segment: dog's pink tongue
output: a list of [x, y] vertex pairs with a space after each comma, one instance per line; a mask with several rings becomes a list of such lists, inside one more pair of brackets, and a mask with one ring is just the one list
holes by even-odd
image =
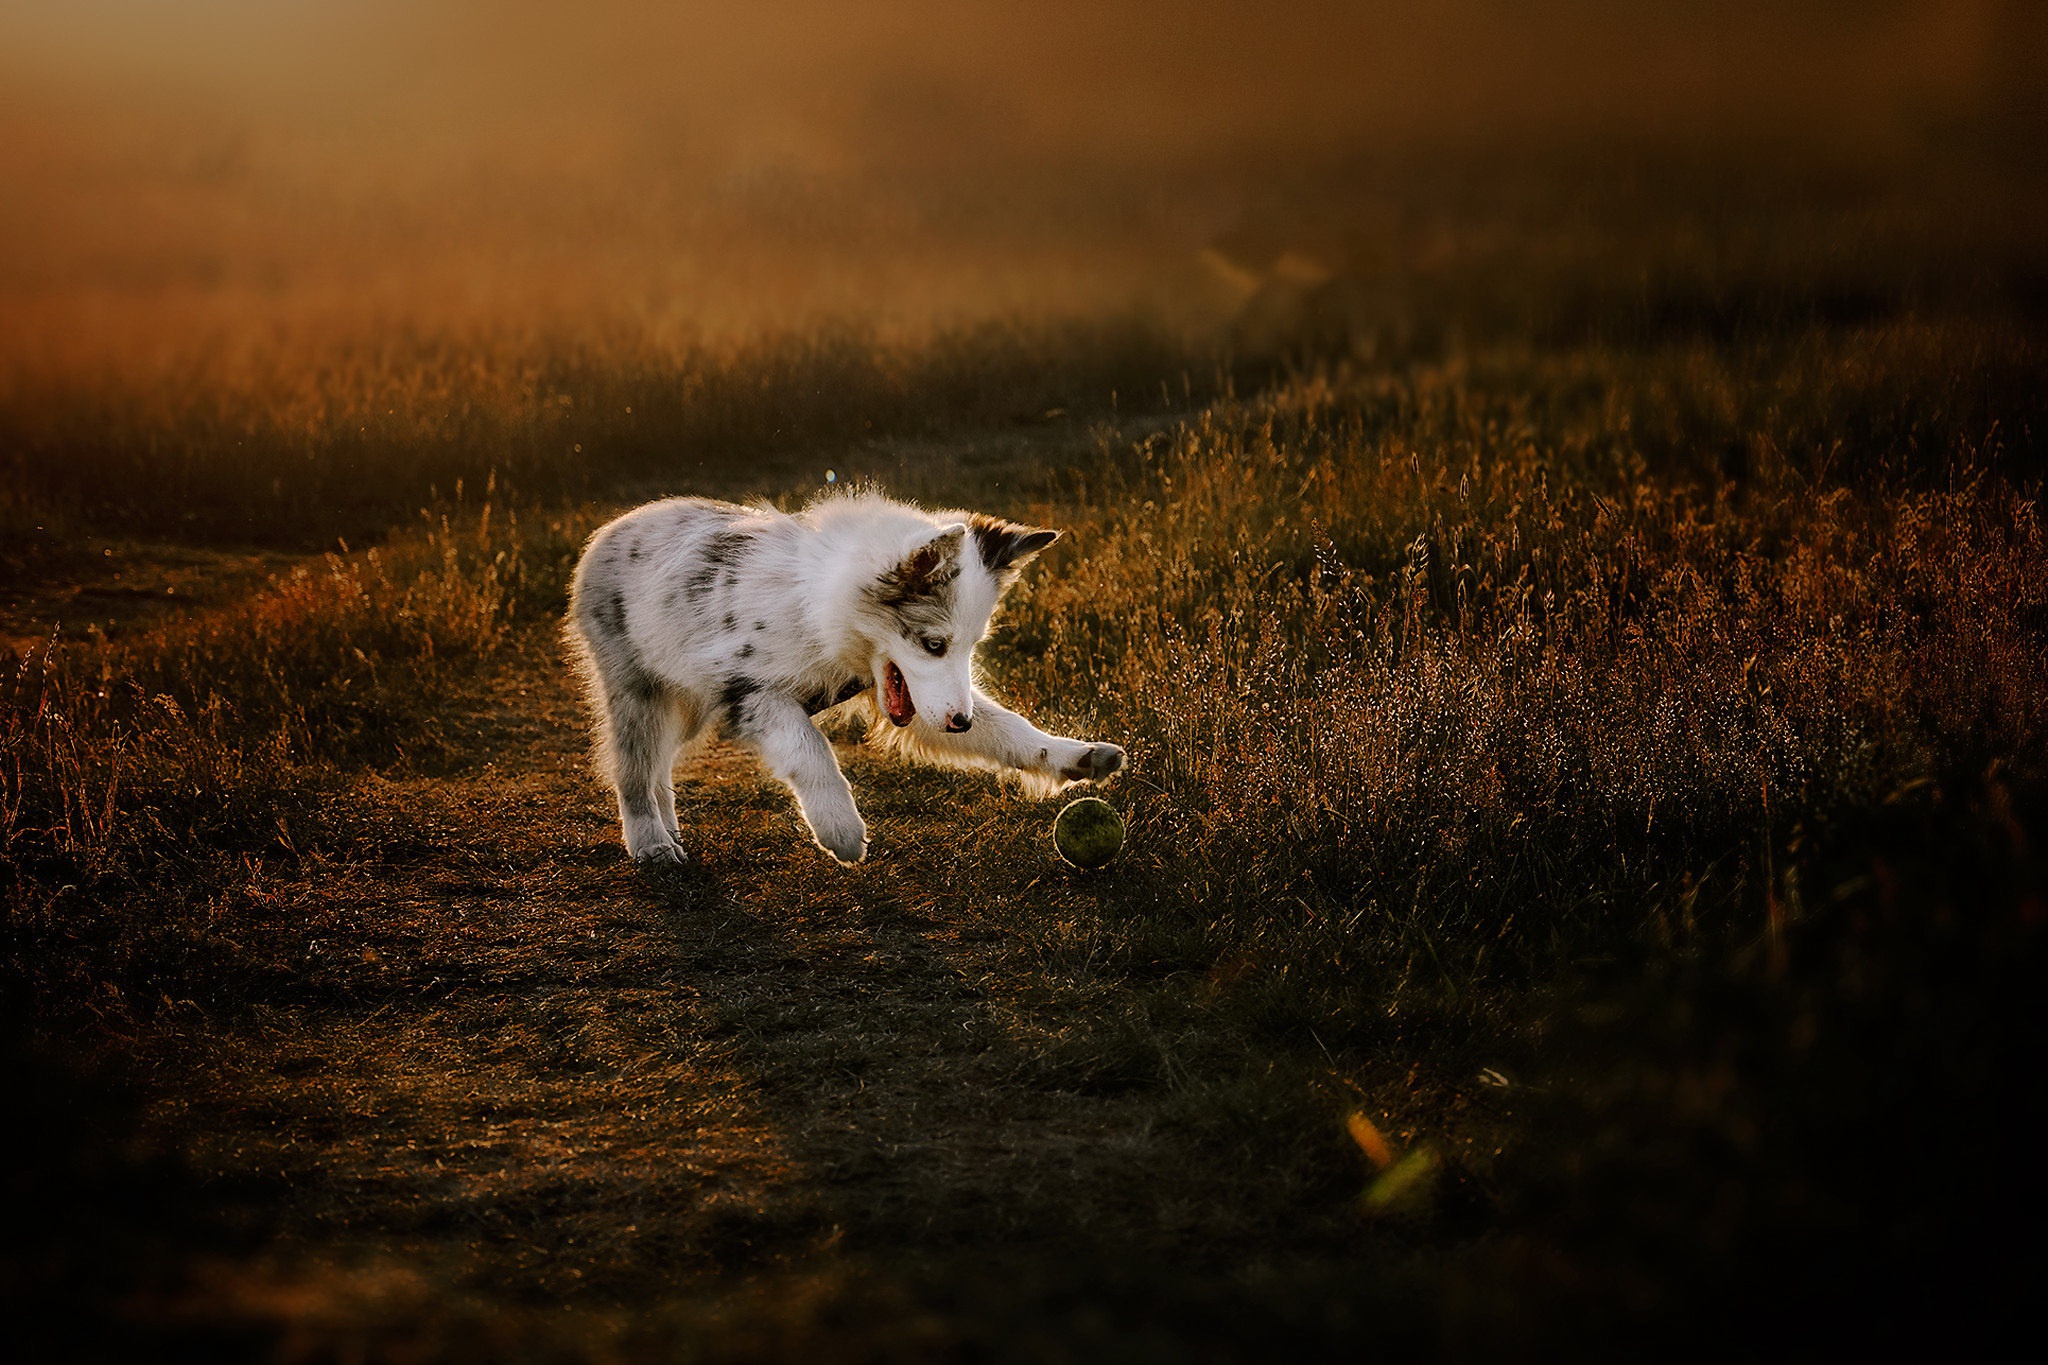
[[900, 727], [908, 724], [915, 714], [915, 707], [908, 691], [907, 684], [899, 669], [891, 662], [886, 665], [884, 684], [884, 698], [885, 706], [892, 723]]

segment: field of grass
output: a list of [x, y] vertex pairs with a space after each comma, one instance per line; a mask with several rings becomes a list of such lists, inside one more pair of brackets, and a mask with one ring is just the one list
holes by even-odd
[[[1295, 234], [1325, 265], [1257, 275], [1210, 313], [1135, 302], [1095, 318], [996, 317], [882, 334], [834, 325], [682, 347], [628, 331], [345, 333], [113, 377], [15, 367], [0, 396], [9, 635], [26, 643], [0, 674], [0, 1013], [30, 1124], [11, 1133], [3, 1284], [38, 1346], [298, 1359], [1222, 1359], [1370, 1348], [1447, 1356], [1663, 1348], [1778, 1324], [1783, 1345], [1989, 1332], [2037, 1279], [2038, 1162], [2048, 779], [2048, 551], [2040, 515], [2048, 368], [2033, 241], [2008, 215], [1944, 213], [1890, 182], [1689, 181], [1696, 167], [1555, 201], [1418, 178], [1403, 198], [1304, 188], [1226, 245], [1261, 270]], [[590, 774], [555, 632], [580, 541], [619, 505], [664, 490], [804, 501], [833, 477], [1067, 528], [984, 648], [990, 680], [1029, 714], [1129, 747], [1127, 851], [1102, 874], [1067, 871], [1049, 852], [1052, 809], [970, 776], [904, 770], [841, 750], [877, 841], [868, 866], [840, 870], [807, 845], [780, 790], [722, 746], [688, 780], [686, 873], [635, 872]], [[1972, 188], [2008, 211], [2029, 191]]]

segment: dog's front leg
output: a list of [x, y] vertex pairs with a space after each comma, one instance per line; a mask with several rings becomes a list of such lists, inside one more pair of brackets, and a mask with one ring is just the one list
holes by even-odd
[[757, 752], [771, 773], [790, 788], [817, 843], [842, 863], [851, 864], [864, 860], [867, 846], [866, 828], [829, 742], [810, 720], [800, 702], [780, 694], [763, 691], [746, 698], [734, 719], [734, 736]]
[[1015, 770], [1049, 784], [1071, 781], [1104, 781], [1124, 767], [1126, 752], [1115, 744], [1096, 743], [1049, 734], [1018, 714], [998, 704], [976, 688], [971, 729], [957, 733], [935, 731], [922, 741], [932, 748]]

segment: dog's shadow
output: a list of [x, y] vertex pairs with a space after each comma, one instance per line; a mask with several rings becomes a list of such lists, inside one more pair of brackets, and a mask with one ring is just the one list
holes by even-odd
[[[1033, 818], [1029, 807], [944, 799], [976, 775], [894, 770], [855, 759], [856, 781], [871, 822], [871, 860], [856, 868], [835, 867], [810, 842], [794, 809], [761, 820], [753, 791], [719, 793], [698, 823], [689, 863], [639, 872], [638, 899], [664, 941], [687, 1011], [677, 1011], [678, 1037], [699, 1048], [708, 1040], [752, 1095], [830, 1225], [886, 1244], [938, 1234], [1073, 1235], [1121, 1182], [1140, 1179], [1149, 1148], [1101, 1136], [1143, 1126], [1142, 1093], [1160, 1069], [1151, 1033], [1100, 1002], [1049, 1022], [1019, 1006], [1046, 994], [1014, 922], [1023, 901], [1083, 914], [1098, 890], [1060, 883], [1041, 890], [1026, 858], [991, 859], [989, 829]], [[1086, 1150], [1086, 1178], [1073, 1180], [1075, 1151]], [[932, 827], [910, 817], [955, 811]], [[1022, 856], [1028, 848], [1012, 839], [992, 842]]]

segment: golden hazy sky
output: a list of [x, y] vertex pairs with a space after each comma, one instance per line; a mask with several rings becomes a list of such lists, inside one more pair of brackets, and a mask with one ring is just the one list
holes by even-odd
[[721, 297], [767, 312], [827, 308], [944, 312], [950, 298], [1081, 298], [1131, 274], [1129, 261], [1191, 254], [1244, 216], [1262, 181], [1361, 152], [1594, 145], [1610, 136], [1863, 146], [1924, 143], [2036, 88], [2046, 6], [2035, 0], [1406, 0], [1227, 4], [1209, 0], [892, 0], [868, 4], [543, 3], [539, 0], [0, 0], [0, 301], [54, 337], [140, 334], [123, 309], [142, 303], [180, 321], [209, 308], [289, 312], [324, 290], [330, 305], [413, 309], [554, 292], [567, 301], [671, 299], [703, 318]]
[[1112, 159], [1338, 146], [1354, 140], [1774, 124], [1857, 132], [1953, 114], [1979, 96], [2027, 0], [1905, 0], [1862, 4], [1788, 0], [1395, 0], [1385, 3], [1044, 0], [781, 4], [547, 3], [531, 0], [13, 0], [0, 9], [0, 59], [17, 108], [105, 123], [177, 119], [399, 164], [757, 164], [831, 173], [982, 158], [1084, 155]]

